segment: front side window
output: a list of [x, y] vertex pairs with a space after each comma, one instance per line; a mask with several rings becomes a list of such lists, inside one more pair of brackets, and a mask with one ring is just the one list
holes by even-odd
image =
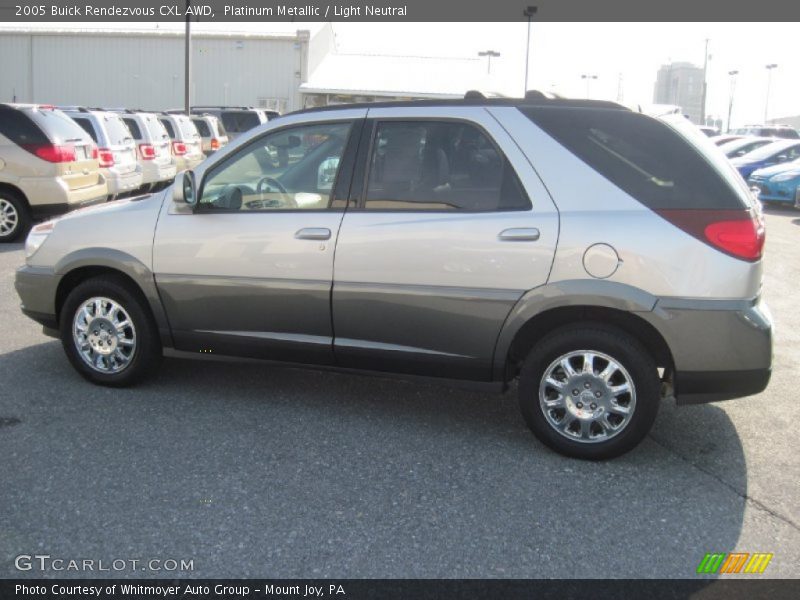
[[351, 127], [351, 123], [324, 123], [282, 129], [259, 138], [211, 170], [203, 185], [199, 206], [206, 210], [245, 211], [274, 210], [323, 209], [328, 208], [339, 167]]
[[372, 147], [364, 207], [369, 210], [451, 210], [474, 211], [525, 210], [530, 209], [530, 202], [509, 162], [483, 132], [473, 125], [464, 122], [414, 121], [386, 121], [378, 124]]

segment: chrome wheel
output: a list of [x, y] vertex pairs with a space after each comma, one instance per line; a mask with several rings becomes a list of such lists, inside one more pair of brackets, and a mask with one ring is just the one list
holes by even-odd
[[75, 313], [72, 330], [74, 343], [83, 361], [94, 370], [103, 373], [118, 373], [127, 367], [133, 358], [136, 350], [136, 333], [134, 325], [126, 310], [116, 302], [106, 297], [94, 297], [85, 301]]
[[629, 423], [636, 407], [636, 390], [632, 379], [627, 370], [613, 358], [601, 352], [582, 350], [564, 354], [551, 363], [545, 371], [539, 386], [539, 404], [548, 424], [565, 438], [584, 443], [596, 443], [605, 441], [618, 435]]
[[4, 198], [0, 198], [0, 236], [4, 237], [12, 234], [16, 229], [19, 223], [19, 215], [17, 209], [11, 202]]

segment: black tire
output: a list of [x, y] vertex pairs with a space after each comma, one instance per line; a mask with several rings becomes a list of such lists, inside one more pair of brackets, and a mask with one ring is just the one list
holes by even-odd
[[[563, 327], [550, 333], [534, 346], [522, 365], [519, 380], [519, 399], [521, 411], [528, 426], [538, 439], [553, 450], [570, 457], [592, 460], [602, 460], [617, 457], [629, 451], [639, 444], [651, 428], [656, 417], [660, 400], [661, 383], [654, 360], [640, 342], [628, 334], [616, 328], [599, 323], [584, 323]], [[539, 393], [541, 381], [551, 364], [564, 355], [583, 350], [599, 352], [612, 358], [626, 370], [632, 381], [636, 394], [635, 405], [627, 423], [620, 431], [604, 440], [591, 442], [583, 442], [571, 439], [558, 431], [555, 425], [551, 424], [540, 405]]]
[[[60, 313], [60, 329], [62, 345], [71, 364], [82, 376], [93, 383], [113, 387], [124, 387], [133, 385], [156, 373], [162, 356], [162, 347], [157, 328], [145, 300], [140, 293], [122, 278], [111, 276], [100, 276], [86, 280], [75, 287], [66, 298]], [[89, 366], [82, 357], [73, 338], [73, 322], [77, 312], [83, 303], [94, 297], [104, 297], [114, 301], [124, 309], [132, 323], [135, 331], [136, 345], [128, 364], [118, 372], [101, 372]]]
[[0, 200], [5, 201], [0, 204], [5, 204], [6, 202], [12, 206], [16, 216], [16, 225], [9, 231], [4, 233], [0, 230], [0, 243], [4, 243], [16, 241], [25, 235], [30, 227], [31, 221], [30, 212], [26, 202], [15, 193], [5, 190], [0, 190]]

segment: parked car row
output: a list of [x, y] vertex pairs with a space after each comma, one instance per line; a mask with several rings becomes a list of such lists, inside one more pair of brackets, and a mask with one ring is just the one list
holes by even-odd
[[132, 109], [26, 104], [0, 104], [0, 242], [12, 241], [24, 234], [32, 221], [64, 213], [75, 208], [136, 194], [157, 191], [171, 184], [177, 172], [195, 167], [203, 160], [227, 144], [230, 139], [277, 116], [277, 112], [247, 107], [192, 107], [189, 116], [181, 110], [153, 112]]
[[732, 163], [747, 182], [753, 194], [763, 203], [790, 204], [800, 209], [800, 134], [793, 128], [786, 126], [772, 126], [753, 125], [735, 130], [731, 133], [711, 137], [712, 140]]

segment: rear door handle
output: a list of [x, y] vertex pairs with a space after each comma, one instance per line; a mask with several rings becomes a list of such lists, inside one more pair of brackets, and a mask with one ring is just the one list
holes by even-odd
[[331, 236], [331, 230], [327, 228], [304, 228], [297, 231], [294, 236], [296, 239], [311, 240], [329, 240]]
[[537, 228], [511, 228], [501, 231], [498, 235], [498, 239], [501, 241], [537, 241], [541, 235]]

